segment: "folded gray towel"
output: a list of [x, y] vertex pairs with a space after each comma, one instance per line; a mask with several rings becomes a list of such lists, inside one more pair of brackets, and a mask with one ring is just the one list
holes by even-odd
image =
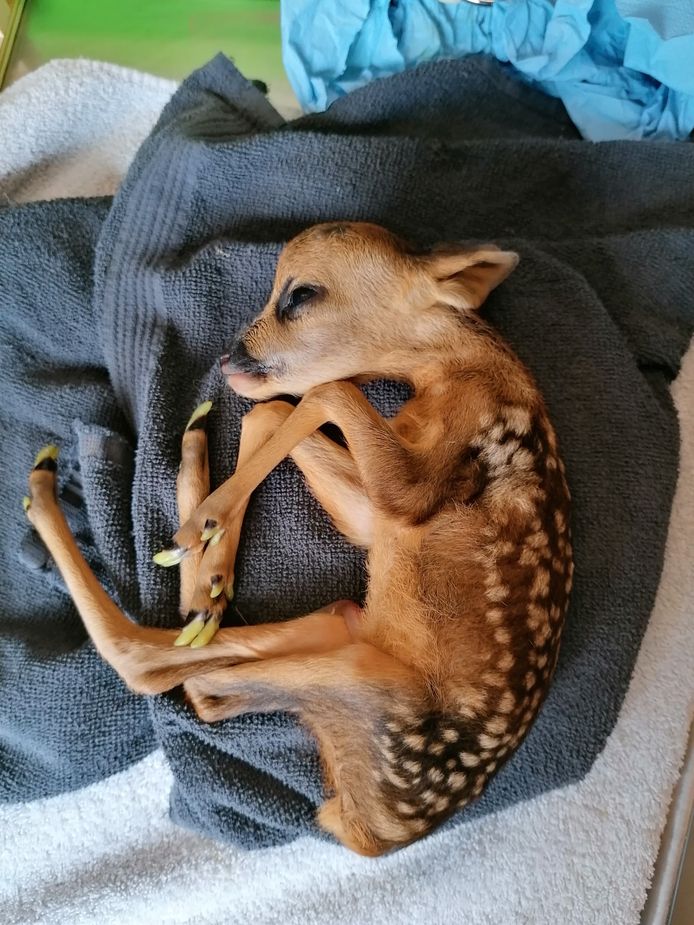
[[[16, 433], [13, 466], [27, 473], [31, 451], [54, 435], [77, 450], [93, 542], [93, 560], [126, 609], [148, 625], [177, 625], [177, 576], [150, 561], [176, 529], [175, 482], [181, 433], [191, 409], [206, 397], [215, 401], [209, 427], [213, 483], [221, 481], [234, 467], [241, 416], [249, 405], [225, 388], [216, 359], [264, 303], [282, 241], [310, 223], [339, 218], [377, 221], [423, 245], [443, 240], [493, 240], [521, 252], [521, 267], [490, 299], [486, 312], [537, 376], [558, 431], [573, 493], [576, 581], [559, 667], [551, 694], [528, 739], [478, 802], [450, 823], [508, 805], [585, 775], [615, 722], [657, 587], [677, 464], [677, 426], [667, 389], [694, 326], [694, 193], [689, 182], [694, 155], [690, 145], [579, 142], [557, 105], [509, 78], [500, 66], [481, 58], [435, 63], [367, 87], [336, 103], [327, 113], [285, 125], [260, 93], [220, 56], [185, 82], [144, 144], [104, 223], [97, 249], [93, 310], [65, 301], [63, 325], [81, 332], [70, 372], [53, 399], [37, 370], [23, 376], [3, 414]], [[188, 827], [247, 846], [273, 845], [310, 831], [322, 792], [315, 748], [310, 736], [285, 715], [249, 715], [212, 726], [199, 723], [175, 693], [150, 700], [152, 726], [175, 772], [172, 814]], [[338, 536], [287, 461], [256, 492], [249, 507], [238, 561], [235, 606], [248, 623], [290, 618], [337, 598], [363, 594], [362, 557]], [[4, 798], [30, 796], [39, 761], [55, 756], [75, 767], [59, 784], [73, 787], [83, 765], [93, 780], [97, 761], [63, 752], [70, 711], [52, 710], [52, 726], [41, 721], [47, 693], [59, 704], [65, 679], [59, 659], [44, 667], [14, 640], [0, 650], [12, 669], [13, 688], [1, 677], [2, 747], [14, 759], [14, 791], [3, 785]], [[46, 338], [58, 338], [60, 290], [23, 253], [36, 233], [47, 250], [58, 233], [58, 217], [38, 206], [12, 253], [0, 234], [0, 268], [27, 266], [0, 301], [23, 306], [21, 324], [6, 310], [2, 323], [19, 342], [39, 324]], [[20, 636], [33, 621], [50, 653], [53, 630], [32, 604], [47, 597], [46, 585], [27, 572], [2, 599], [4, 625]], [[70, 442], [63, 403], [83, 370], [97, 377], [111, 404], [97, 406], [93, 385], [70, 416], [84, 421]], [[366, 391], [383, 413], [395, 410], [404, 390], [389, 383], [374, 383]], [[25, 714], [37, 716], [35, 752], [22, 751]], [[137, 438], [137, 454], [128, 455], [129, 426], [117, 419], [107, 381]], [[98, 704], [112, 724], [121, 720], [110, 688]], [[88, 261], [59, 251], [77, 277], [88, 274]], [[2, 495], [4, 518], [19, 520], [18, 497]], [[104, 203], [84, 203], [98, 223]], [[123, 713], [124, 752], [132, 732]], [[38, 675], [50, 677], [47, 686], [31, 682]], [[65, 616], [80, 641], [79, 623]]]
[[[110, 205], [109, 200], [58, 200], [0, 210], [0, 430], [3, 434], [0, 509], [2, 517], [0, 589], [0, 800], [9, 801], [32, 799], [74, 789], [122, 769], [152, 750], [156, 744], [146, 703], [129, 692], [112, 669], [97, 655], [58, 577], [50, 569], [42, 547], [30, 538], [20, 507], [34, 453], [51, 440], [67, 450], [61, 473], [64, 499], [82, 549], [112, 591], [121, 590], [128, 605], [136, 604], [137, 588], [129, 530], [133, 438], [113, 395], [103, 361], [99, 328], [91, 298], [95, 243]], [[95, 538], [104, 552], [103, 561], [95, 551]], [[84, 492], [92, 524], [84, 515]], [[124, 447], [127, 452], [113, 453], [114, 446]]]

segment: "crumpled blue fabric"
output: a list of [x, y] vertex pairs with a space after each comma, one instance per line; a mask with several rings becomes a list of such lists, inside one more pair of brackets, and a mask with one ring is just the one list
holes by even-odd
[[682, 0], [497, 0], [492, 6], [420, 0], [282, 0], [283, 55], [286, 71], [302, 107], [308, 111], [322, 111], [335, 99], [376, 78], [390, 75], [427, 60], [485, 52], [514, 67], [521, 75], [551, 95], [560, 98], [583, 137], [595, 141], [618, 139], [685, 139], [694, 129], [694, 1]]

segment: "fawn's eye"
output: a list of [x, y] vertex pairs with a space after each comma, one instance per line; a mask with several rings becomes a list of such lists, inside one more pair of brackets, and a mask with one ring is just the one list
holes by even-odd
[[288, 307], [295, 308], [309, 300], [317, 294], [314, 288], [306, 286], [299, 286], [290, 293], [288, 303]]
[[283, 320], [290, 319], [295, 316], [299, 307], [308, 302], [319, 294], [320, 290], [318, 287], [307, 285], [300, 285], [290, 290], [292, 280], [287, 282], [281, 293], [277, 304], [276, 311], [279, 320]]

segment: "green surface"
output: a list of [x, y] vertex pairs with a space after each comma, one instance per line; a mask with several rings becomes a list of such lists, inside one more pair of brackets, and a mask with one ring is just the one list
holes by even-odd
[[28, 0], [12, 57], [8, 82], [52, 58], [85, 57], [108, 61], [179, 80], [221, 50], [229, 55], [246, 76], [264, 80], [283, 95], [291, 95], [282, 64], [279, 20], [280, 0], [124, 0]]

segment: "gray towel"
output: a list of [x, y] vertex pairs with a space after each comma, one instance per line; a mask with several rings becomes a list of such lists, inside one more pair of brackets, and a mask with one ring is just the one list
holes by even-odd
[[[492, 240], [520, 251], [521, 267], [489, 300], [486, 312], [534, 372], [547, 399], [561, 442], [574, 498], [576, 584], [555, 684], [535, 728], [480, 801], [449, 824], [497, 809], [583, 777], [600, 751], [618, 713], [657, 587], [677, 464], [678, 432], [667, 390], [694, 325], [694, 192], [690, 183], [694, 154], [690, 145], [616, 143], [597, 145], [577, 141], [564, 112], [484, 59], [441, 62], [376, 83], [336, 103], [327, 113], [284, 125], [260, 93], [221, 56], [186, 81], [137, 158], [103, 225], [97, 248], [93, 309], [76, 299], [61, 300], [68, 271], [86, 292], [93, 237], [85, 233], [84, 251], [54, 246], [75, 219], [37, 207], [19, 220], [14, 250], [0, 233], [3, 324], [18, 343], [40, 327], [48, 346], [70, 324], [84, 339], [52, 397], [36, 363], [18, 380], [12, 402], [3, 409], [13, 441], [11, 480], [27, 472], [33, 449], [55, 435], [78, 461], [88, 515], [84, 544], [108, 586], [134, 618], [152, 625], [177, 625], [177, 577], [150, 562], [176, 529], [174, 489], [181, 431], [192, 408], [206, 397], [216, 401], [210, 424], [212, 478], [216, 484], [233, 470], [241, 416], [249, 405], [225, 388], [216, 359], [264, 303], [282, 241], [310, 223], [337, 218], [379, 221], [423, 246], [442, 240]], [[315, 747], [309, 735], [284, 714], [250, 715], [209, 727], [198, 722], [175, 693], [149, 701], [152, 728], [174, 771], [173, 817], [198, 831], [251, 847], [277, 844], [315, 829], [313, 815], [322, 795]], [[3, 623], [16, 638], [1, 647], [13, 684], [1, 677], [2, 749], [13, 763], [12, 786], [3, 783], [4, 798], [36, 796], [39, 763], [64, 762], [71, 772], [48, 777], [47, 793], [114, 770], [151, 743], [149, 728], [125, 694], [99, 690], [100, 713], [122, 729], [122, 751], [108, 763], [91, 748], [95, 717], [85, 717], [83, 752], [70, 752], [72, 713], [54, 709], [44, 722], [47, 697], [60, 704], [70, 682], [60, 658], [44, 659], [20, 645], [31, 626], [49, 652], [71, 632], [75, 647], [90, 649], [66, 600], [56, 603], [61, 628], [32, 602], [49, 598], [45, 580], [27, 572], [3, 596]], [[287, 619], [339, 597], [360, 597], [364, 592], [361, 555], [338, 537], [287, 461], [256, 492], [249, 508], [238, 560], [235, 605], [227, 622]], [[28, 253], [33, 237], [71, 267], [46, 278]], [[366, 392], [381, 412], [393, 412], [404, 392], [390, 383], [374, 383]], [[103, 202], [82, 204], [82, 223], [92, 231], [105, 209]], [[1, 499], [6, 521], [21, 519], [18, 495]], [[34, 716], [32, 750], [23, 742], [27, 714]], [[79, 388], [87, 393], [65, 414]], [[70, 438], [69, 418], [82, 420]], [[61, 349], [71, 357], [73, 334]]]

